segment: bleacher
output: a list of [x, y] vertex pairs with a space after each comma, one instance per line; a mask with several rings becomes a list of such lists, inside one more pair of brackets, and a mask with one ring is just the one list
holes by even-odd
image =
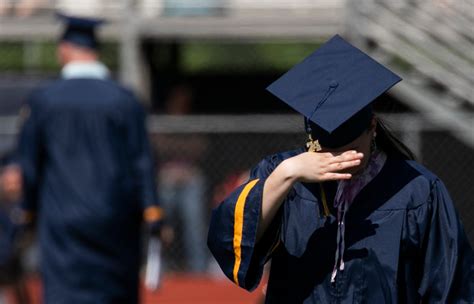
[[474, 11], [474, 2], [465, 0], [455, 1], [418, 1], [400, 0], [398, 1], [375, 1], [349, 2], [347, 27], [349, 36], [361, 47], [396, 70], [406, 80], [399, 85], [392, 92], [422, 114], [451, 130], [454, 135], [470, 146], [474, 147]]
[[[14, 1], [5, 0], [11, 6], [0, 10], [0, 39], [54, 38], [58, 30], [58, 26], [53, 17], [55, 11], [70, 12], [80, 15], [105, 17], [110, 21], [104, 32], [105, 36], [119, 39], [123, 29], [134, 28], [138, 35], [160, 38], [166, 37], [181, 38], [199, 37], [210, 38], [237, 38], [241, 39], [258, 38], [299, 38], [312, 39], [324, 37], [343, 30], [344, 0], [325, 1], [295, 0], [290, 2], [286, 0], [262, 1], [236, 0], [142, 0], [138, 1], [126, 0], [119, 1], [105, 0], [99, 1], [85, 0], [81, 1], [63, 0], [24, 0], [13, 6]], [[17, 7], [23, 2], [32, 2], [31, 7], [26, 13]]]

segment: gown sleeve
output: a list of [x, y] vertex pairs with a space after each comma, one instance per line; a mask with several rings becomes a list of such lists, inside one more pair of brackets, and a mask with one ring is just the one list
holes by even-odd
[[422, 252], [422, 263], [423, 269], [420, 284], [418, 291], [423, 303], [474, 303], [474, 258], [472, 249], [467, 239], [461, 222], [454, 207], [453, 203], [443, 183], [437, 179], [433, 185], [429, 201], [421, 211], [427, 213], [418, 217], [420, 230], [422, 238], [421, 246]]
[[256, 235], [260, 216], [263, 188], [266, 179], [276, 166], [275, 160], [270, 157], [261, 161], [251, 172], [249, 181], [239, 187], [216, 208], [212, 212], [211, 221], [208, 236], [208, 246], [226, 276], [237, 285], [251, 291], [257, 287], [261, 279], [264, 265], [268, 259], [274, 247], [278, 244], [280, 220], [281, 216], [280, 210], [260, 241], [256, 244]]
[[159, 226], [163, 217], [163, 212], [158, 202], [156, 190], [155, 176], [154, 171], [155, 167], [147, 134], [146, 125], [146, 116], [143, 108], [135, 97], [130, 93], [132, 101], [132, 111], [129, 116], [128, 135], [128, 149], [129, 147], [133, 179], [135, 181], [138, 200], [143, 211], [143, 217], [152, 229]]

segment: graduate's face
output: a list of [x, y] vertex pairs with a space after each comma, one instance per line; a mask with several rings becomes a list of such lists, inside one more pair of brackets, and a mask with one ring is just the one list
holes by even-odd
[[371, 144], [374, 137], [376, 126], [376, 120], [374, 116], [369, 127], [369, 128], [353, 141], [348, 144], [338, 148], [333, 149], [325, 148], [323, 146], [322, 152], [326, 152], [341, 153], [351, 150], [355, 150], [364, 154], [364, 156], [359, 166], [353, 167], [343, 171], [345, 173], [357, 174], [364, 169], [367, 165], [371, 152]]

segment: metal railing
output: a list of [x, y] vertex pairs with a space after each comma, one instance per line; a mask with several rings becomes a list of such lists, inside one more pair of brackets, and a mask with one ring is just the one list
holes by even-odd
[[416, 1], [402, 0], [398, 1], [378, 0], [360, 1], [348, 1], [348, 12], [347, 25], [348, 35], [364, 50], [389, 66], [404, 78], [403, 82], [395, 87], [392, 92], [407, 105], [428, 117], [434, 118], [440, 124], [453, 131], [456, 136], [470, 146], [474, 146], [474, 30], [474, 2], [469, 0], [449, 1]]
[[[259, 1], [239, 0], [139, 0], [137, 1], [130, 1], [131, 7], [139, 13], [140, 18], [152, 18], [190, 15], [199, 16], [232, 15], [257, 13], [259, 16], [267, 14], [289, 13], [296, 15], [307, 15], [319, 11], [329, 12], [333, 10], [339, 10], [344, 8], [346, 0], [323, 0], [319, 1], [307, 0], [265, 0]], [[56, 11], [60, 11], [80, 15], [88, 15], [105, 17], [109, 19], [119, 19], [123, 16], [124, 2], [112, 0], [83, 0], [79, 1], [71, 0], [0, 0], [0, 17], [21, 18], [47, 16]]]

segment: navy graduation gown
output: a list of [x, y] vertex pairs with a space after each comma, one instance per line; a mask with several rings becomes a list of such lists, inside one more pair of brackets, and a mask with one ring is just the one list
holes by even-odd
[[29, 114], [24, 123], [20, 137], [19, 154], [24, 175], [25, 193], [25, 208], [37, 214], [38, 223], [41, 269], [44, 282], [44, 297], [46, 303], [137, 303], [138, 297], [139, 248], [140, 226], [143, 211], [157, 203], [153, 169], [145, 127], [145, 115], [143, 109], [132, 94], [111, 80], [77, 79], [59, 80], [48, 86], [34, 92], [28, 100]]
[[[263, 186], [267, 177], [281, 161], [302, 152], [302, 149], [278, 154], [265, 158], [252, 171], [249, 182], [238, 188], [213, 211], [208, 238], [208, 245], [227, 277], [244, 289], [253, 290], [259, 284], [265, 262], [271, 258], [271, 268], [267, 291], [266, 303], [434, 303], [474, 302], [474, 266], [473, 253], [447, 191], [439, 179], [416, 162], [389, 158], [379, 174], [360, 192], [346, 215], [346, 250], [344, 255], [345, 269], [339, 272], [334, 283], [329, 282], [335, 259], [337, 224], [334, 215], [324, 216], [319, 185], [315, 184], [296, 183], [290, 192], [271, 225], [260, 242], [256, 244], [255, 240], [260, 211]], [[331, 183], [323, 186], [330, 193]]]

